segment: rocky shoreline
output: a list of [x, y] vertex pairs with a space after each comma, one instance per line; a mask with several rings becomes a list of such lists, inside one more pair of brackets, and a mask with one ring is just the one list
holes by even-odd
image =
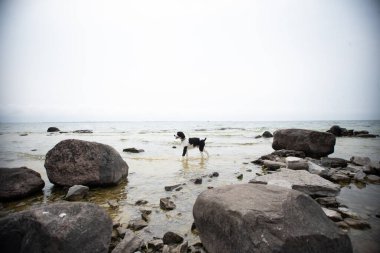
[[[194, 234], [199, 234], [201, 241], [191, 245], [180, 235], [171, 231], [164, 233], [160, 239], [155, 237], [148, 241], [143, 241], [134, 232], [148, 227], [152, 210], [143, 206], [147, 203], [142, 200], [134, 203], [141, 213], [141, 219], [133, 219], [127, 224], [116, 221], [109, 223], [108, 218], [103, 219], [105, 228], [100, 232], [83, 237], [72, 234], [71, 229], [76, 230], [75, 226], [78, 218], [75, 210], [85, 208], [89, 187], [105, 187], [117, 184], [128, 177], [128, 166], [113, 148], [104, 144], [74, 140], [66, 140], [59, 143], [46, 155], [45, 166], [49, 180], [56, 185], [68, 189], [62, 203], [51, 204], [8, 215], [0, 219], [0, 238], [11, 238], [5, 242], [0, 242], [0, 252], [14, 252], [13, 245], [19, 238], [6, 233], [5, 228], [13, 227], [18, 235], [43, 234], [41, 238], [35, 241], [45, 242], [36, 246], [24, 245], [20, 247], [40, 247], [56, 249], [61, 244], [68, 245], [66, 248], [62, 246], [58, 252], [70, 252], [75, 245], [81, 245], [85, 252], [247, 252], [254, 247], [257, 251], [275, 252], [278, 248], [291, 252], [308, 252], [308, 247], [317, 248], [326, 243], [330, 245], [331, 252], [352, 252], [351, 242], [345, 233], [350, 229], [371, 229], [370, 224], [336, 200], [341, 186], [351, 183], [359, 184], [380, 184], [380, 164], [365, 157], [353, 156], [349, 161], [339, 158], [326, 157], [334, 152], [336, 126], [332, 127], [328, 133], [299, 129], [282, 129], [273, 133], [273, 147], [275, 151], [251, 162], [262, 167], [262, 172], [251, 180], [249, 184], [239, 184], [231, 186], [214, 188], [201, 194], [194, 205], [193, 212], [195, 221], [191, 230]], [[28, 232], [16, 227], [20, 220], [33, 224], [45, 221], [39, 215], [55, 213], [51, 218], [56, 225], [53, 230], [63, 226], [68, 230], [58, 240], [48, 241], [53, 236], [41, 231], [34, 232], [31, 224]], [[21, 192], [11, 197], [12, 187], [18, 184], [10, 181], [10, 185], [1, 184], [0, 192], [1, 202], [16, 199], [40, 192], [44, 185], [33, 182], [30, 192]], [[290, 198], [296, 200], [282, 203], [291, 210], [303, 211], [284, 223], [275, 223], [266, 221], [284, 220], [289, 211], [280, 209], [271, 200], [285, 201]], [[161, 209], [166, 211], [176, 209], [175, 199], [161, 197], [158, 201]], [[220, 173], [216, 172], [197, 178], [187, 183], [202, 184], [203, 179], [217, 177]], [[166, 191], [181, 191], [185, 183], [164, 186]], [[97, 251], [90, 247], [85, 251], [85, 245], [94, 240], [102, 245]], [[4, 172], [21, 170], [5, 168], [0, 170], [2, 180], [9, 181]], [[99, 219], [89, 211], [85, 211], [89, 223]], [[118, 208], [119, 202], [110, 200], [107, 204], [112, 208]], [[306, 245], [298, 241], [302, 237], [308, 237], [311, 243]], [[355, 137], [369, 137], [369, 133], [360, 133], [353, 131]], [[247, 229], [258, 225], [261, 234], [254, 234], [258, 231]], [[294, 237], [284, 237], [290, 232], [298, 231]], [[319, 234], [312, 230], [318, 225], [322, 227]], [[270, 133], [263, 133], [264, 138], [272, 138]], [[238, 212], [242, 220], [237, 223], [236, 216]], [[236, 176], [239, 181], [243, 178], [243, 173]], [[309, 222], [301, 225], [300, 218]], [[258, 213], [262, 222], [256, 223]], [[266, 204], [270, 209], [261, 210]], [[269, 214], [268, 218], [263, 218], [262, 214]], [[251, 203], [262, 203], [253, 207]], [[277, 234], [274, 239], [269, 234]], [[231, 224], [224, 222], [231, 219]], [[100, 236], [105, 239], [100, 239], [95, 236]], [[22, 189], [28, 188], [23, 184]], [[215, 206], [215, 210], [210, 207]]]

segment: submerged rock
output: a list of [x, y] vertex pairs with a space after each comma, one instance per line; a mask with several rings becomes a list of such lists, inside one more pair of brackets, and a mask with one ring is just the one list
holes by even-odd
[[107, 185], [115, 185], [123, 178], [127, 177], [128, 173], [128, 165], [121, 157], [119, 153], [112, 147], [104, 144], [73, 139], [69, 139], [60, 142], [46, 154], [45, 166], [49, 180], [55, 184], [65, 186], [70, 186], [78, 184], [91, 186], [94, 185], [102, 186]]
[[161, 209], [166, 210], [172, 210], [176, 208], [176, 206], [173, 201], [170, 200], [170, 198], [161, 198], [160, 201], [160, 205]]
[[22, 167], [18, 168], [0, 168], [0, 201], [6, 201], [18, 199], [26, 197], [40, 191], [44, 188], [45, 184], [41, 177], [39, 173], [26, 167]]
[[11, 214], [1, 219], [0, 220], [0, 252], [4, 253], [11, 252], [53, 252], [70, 253], [79, 251], [86, 253], [102, 252], [107, 253], [111, 239], [112, 225], [112, 220], [102, 208], [94, 204], [78, 202], [65, 202], [52, 204], [21, 212]]
[[281, 171], [276, 173], [260, 176], [249, 182], [251, 183], [255, 183], [281, 186], [286, 188], [298, 190], [312, 196], [335, 196], [339, 193], [340, 189], [339, 185], [337, 185], [317, 175], [315, 175], [303, 170], [297, 170], [281, 169]]
[[317, 158], [323, 157], [328, 155], [334, 152], [334, 148], [336, 140], [335, 135], [328, 133], [302, 129], [282, 129], [274, 132], [274, 137], [272, 145], [273, 149], [277, 150], [284, 149], [288, 149], [292, 150], [303, 151], [308, 157]]
[[87, 196], [89, 191], [89, 187], [81, 185], [75, 185], [71, 187], [70, 187], [65, 197], [66, 200], [73, 201], [81, 200]]
[[237, 252], [241, 253], [250, 252], [291, 252], [295, 253], [316, 252], [334, 253], [339, 252], [353, 252], [349, 237], [340, 230], [323, 212], [316, 202], [306, 195], [298, 191], [275, 186], [242, 184], [216, 188], [202, 192], [198, 197], [193, 208], [193, 213], [196, 225], [200, 233], [201, 241], [209, 253]]

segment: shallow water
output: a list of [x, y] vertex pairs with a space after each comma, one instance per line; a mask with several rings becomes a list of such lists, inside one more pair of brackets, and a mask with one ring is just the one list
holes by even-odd
[[[272, 139], [253, 138], [267, 130], [271, 132], [283, 128], [301, 128], [325, 131], [335, 124], [351, 129], [366, 130], [374, 134], [380, 134], [380, 121], [315, 121], [313, 122], [113, 122], [91, 123], [30, 123], [0, 124], [0, 167], [13, 167], [26, 166], [39, 172], [46, 183], [43, 195], [32, 197], [21, 201], [4, 203], [3, 214], [25, 209], [33, 205], [61, 200], [65, 194], [63, 190], [55, 187], [48, 181], [44, 167], [44, 155], [60, 141], [71, 138], [98, 142], [110, 145], [118, 151], [130, 167], [128, 181], [114, 187], [106, 188], [95, 188], [90, 191], [89, 200], [105, 208], [115, 220], [127, 223], [131, 219], [140, 217], [139, 208], [150, 208], [154, 211], [150, 216], [149, 226], [137, 234], [149, 241], [153, 236], [162, 237], [165, 232], [170, 230], [181, 234], [192, 243], [200, 239], [189, 230], [193, 221], [192, 208], [197, 196], [208, 187], [215, 187], [229, 184], [246, 183], [261, 172], [261, 168], [249, 162], [271, 152]], [[358, 189], [353, 185], [342, 189], [339, 200], [351, 209], [365, 216], [372, 225], [372, 229], [364, 231], [353, 230], [349, 231], [356, 252], [375, 252], [371, 249], [380, 249], [375, 238], [379, 238], [379, 219], [374, 216], [380, 211], [378, 198], [380, 191], [380, 185], [370, 185], [363, 189]], [[336, 140], [335, 152], [329, 157], [339, 157], [347, 159], [354, 155], [367, 156], [376, 161], [380, 161], [380, 138], [368, 139], [343, 137]], [[206, 148], [210, 154], [209, 158], [202, 159], [198, 151], [194, 149], [189, 151], [189, 161], [180, 161], [182, 151], [173, 136], [178, 131], [183, 131], [189, 137], [207, 137]], [[92, 129], [94, 134], [54, 133], [46, 133], [49, 126], [56, 126], [62, 131], [71, 131], [81, 129]], [[172, 211], [164, 211], [159, 208], [159, 200], [163, 197], [171, 197], [177, 207]], [[181, 191], [165, 192], [164, 186], [177, 184], [184, 183]], [[134, 154], [122, 152], [123, 148], [133, 147], [146, 150], [142, 153]], [[119, 208], [111, 209], [106, 202], [112, 199], [119, 201]], [[204, 176], [202, 185], [196, 185], [189, 180]], [[135, 202], [140, 199], [147, 200], [148, 204], [141, 207], [135, 206]], [[215, 171], [219, 173], [219, 177], [211, 178], [206, 176]], [[239, 173], [243, 174], [243, 180], [236, 179]]]

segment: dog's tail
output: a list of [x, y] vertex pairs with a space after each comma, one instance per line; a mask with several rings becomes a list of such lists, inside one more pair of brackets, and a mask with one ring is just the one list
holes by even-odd
[[207, 138], [206, 138], [200, 141], [205, 142]]

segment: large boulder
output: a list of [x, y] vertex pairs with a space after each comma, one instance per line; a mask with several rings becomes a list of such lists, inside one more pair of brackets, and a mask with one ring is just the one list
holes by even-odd
[[318, 252], [331, 253], [342, 252], [353, 252], [349, 237], [340, 230], [324, 213], [319, 205], [312, 199], [301, 192], [276, 186], [242, 184], [220, 187], [205, 191], [198, 196], [193, 208], [193, 213], [196, 226], [200, 233], [201, 241], [209, 253], [227, 253], [264, 252], [271, 253], [278, 252], [295, 253]]
[[58, 203], [40, 207], [30, 210], [12, 214], [0, 219], [0, 252], [4, 253], [11, 252], [44, 252], [48, 253], [53, 252], [64, 253], [79, 252], [108, 252], [112, 230], [112, 220], [102, 208], [94, 204], [77, 202], [69, 202], [65, 203]]
[[272, 148], [276, 150], [287, 149], [299, 151], [303, 151], [308, 157], [317, 158], [323, 157], [328, 155], [334, 152], [334, 148], [336, 140], [335, 136], [331, 133], [321, 132], [311, 130], [299, 129], [282, 129], [274, 132], [274, 136], [272, 146]]
[[111, 185], [116, 184], [123, 178], [127, 177], [128, 173], [128, 165], [121, 157], [119, 153], [112, 147], [104, 144], [73, 139], [69, 139], [60, 142], [46, 154], [45, 166], [49, 180], [54, 184], [66, 186], [79, 185]]
[[280, 172], [259, 176], [249, 182], [251, 183], [255, 183], [273, 185], [281, 186], [287, 188], [297, 190], [314, 197], [318, 196], [322, 197], [329, 196], [336, 196], [340, 190], [340, 186], [333, 183], [317, 175], [309, 173], [308, 171], [302, 170], [293, 170], [282, 168]]
[[23, 198], [31, 195], [42, 190], [45, 185], [44, 181], [41, 179], [41, 175], [37, 172], [30, 169], [26, 167], [22, 167], [18, 168], [0, 168], [0, 201], [6, 201]]

